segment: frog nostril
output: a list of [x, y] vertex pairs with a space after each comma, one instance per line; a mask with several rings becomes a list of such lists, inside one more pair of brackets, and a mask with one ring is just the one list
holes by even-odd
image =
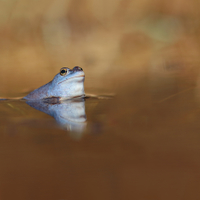
[[76, 65], [73, 69], [73, 71], [83, 71], [83, 69], [81, 67], [77, 66]]

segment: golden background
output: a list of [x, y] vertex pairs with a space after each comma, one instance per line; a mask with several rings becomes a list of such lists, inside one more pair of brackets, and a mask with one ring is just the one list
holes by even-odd
[[83, 68], [86, 76], [85, 83], [85, 93], [100, 94], [116, 94], [112, 99], [102, 99], [88, 98], [85, 102], [87, 121], [86, 131], [78, 135], [57, 125], [54, 118], [31, 107], [21, 100], [10, 100], [0, 101], [0, 200], [52, 200], [75, 200], [79, 199], [96, 200], [173, 200], [199, 199], [200, 155], [200, 109], [199, 104], [200, 96], [199, 81], [200, 51], [200, 0], [194, 0], [58, 0], [0, 0], [0, 97], [13, 97], [24, 96], [32, 90], [50, 81], [63, 65], [72, 68], [77, 65]]
[[86, 76], [85, 86], [86, 92], [97, 93], [112, 93], [117, 91], [125, 85], [135, 84], [146, 74], [160, 72], [166, 67], [172, 69], [171, 72], [177, 71], [192, 84], [196, 84], [198, 76], [199, 55], [200, 15], [199, 9], [200, 5], [200, 1], [196, 0], [189, 1], [183, 0], [164, 1], [154, 0], [142, 0], [138, 1], [126, 0], [103, 0], [99, 1], [95, 0], [47, 0], [33, 1], [18, 0], [12, 1], [0, 0], [0, 96], [18, 96], [28, 92], [50, 81], [62, 66], [66, 66], [72, 69], [76, 64], [84, 69]]

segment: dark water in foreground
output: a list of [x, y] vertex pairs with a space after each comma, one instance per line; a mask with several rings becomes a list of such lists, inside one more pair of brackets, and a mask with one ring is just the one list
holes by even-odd
[[200, 179], [200, 119], [199, 88], [188, 84], [175, 77], [170, 77], [160, 80], [146, 78], [136, 86], [130, 85], [110, 99], [102, 99], [90, 98], [70, 103], [43, 105], [28, 105], [25, 101], [15, 100], [0, 101], [0, 199], [19, 199], [42, 200], [93, 199], [97, 200], [124, 199], [160, 199], [164, 200], [175, 199], [199, 199]]

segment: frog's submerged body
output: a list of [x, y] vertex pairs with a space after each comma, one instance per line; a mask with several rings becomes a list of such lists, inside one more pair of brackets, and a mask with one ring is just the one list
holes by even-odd
[[23, 98], [23, 99], [30, 100], [36, 100], [54, 97], [60, 97], [58, 98], [68, 99], [76, 97], [83, 97], [85, 96], [84, 87], [84, 83], [85, 75], [81, 67], [75, 66], [72, 70], [68, 68], [65, 67], [61, 68], [60, 73], [59, 73], [55, 76], [53, 80], [37, 89], [33, 91]]

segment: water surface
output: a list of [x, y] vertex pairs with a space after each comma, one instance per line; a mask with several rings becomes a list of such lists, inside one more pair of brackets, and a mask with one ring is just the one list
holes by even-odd
[[[195, 199], [199, 191], [200, 157], [200, 121], [199, 89], [198, 85], [194, 85], [189, 81], [187, 82], [178, 75], [169, 73], [161, 74], [151, 73], [146, 75], [136, 84], [130, 80], [122, 85], [113, 97], [108, 99], [87, 98], [79, 104], [72, 105], [71, 110], [66, 103], [58, 105], [54, 104], [54, 111], [49, 111], [44, 107], [45, 113], [36, 109], [22, 100], [4, 100], [0, 101], [0, 190], [0, 199], [53, 199], [130, 199]], [[76, 129], [69, 123], [59, 123], [58, 116], [63, 111], [64, 115], [60, 118], [67, 117], [69, 112], [71, 117], [80, 117], [81, 121], [75, 121], [83, 124]], [[79, 112], [72, 113], [76, 108]]]

